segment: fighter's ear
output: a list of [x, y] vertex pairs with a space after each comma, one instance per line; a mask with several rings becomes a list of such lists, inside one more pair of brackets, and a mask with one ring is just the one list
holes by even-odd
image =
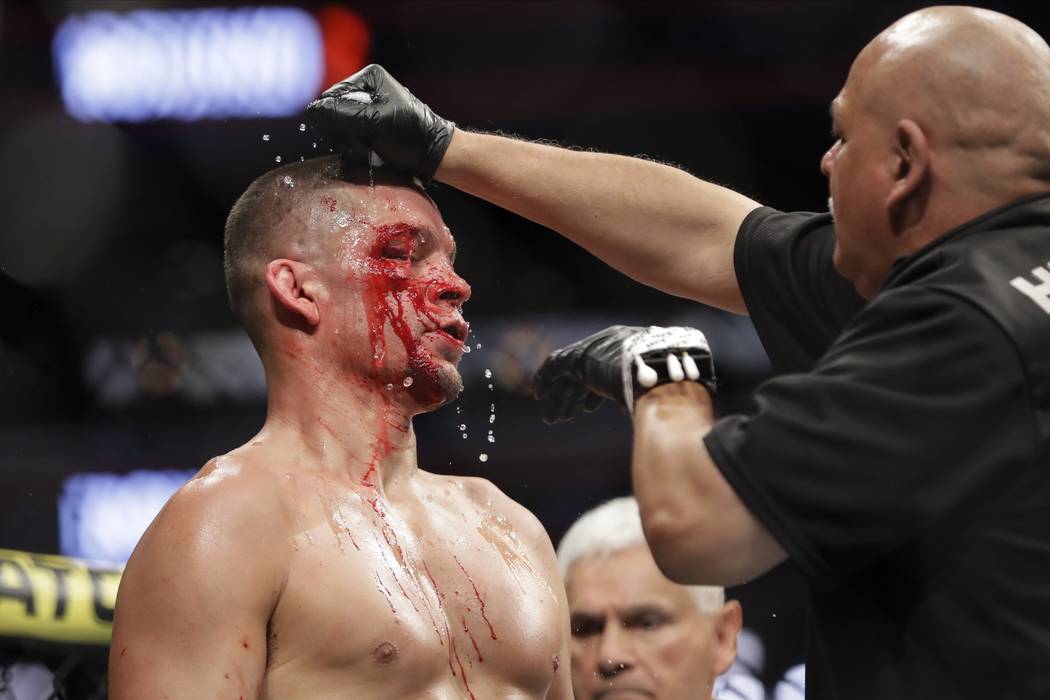
[[718, 675], [725, 673], [733, 665], [737, 655], [737, 639], [742, 626], [742, 606], [737, 600], [728, 600], [716, 616], [715, 623], [715, 630], [717, 645], [714, 658], [715, 667], [714, 671]]
[[895, 128], [894, 161], [892, 180], [886, 203], [897, 230], [902, 230], [923, 214], [926, 205], [929, 170], [929, 144], [925, 134], [916, 122], [909, 119], [902, 119]]
[[303, 324], [311, 330], [320, 322], [320, 310], [318, 302], [323, 284], [312, 266], [302, 262], [282, 258], [270, 261], [265, 270], [265, 278], [272, 302], [278, 316], [293, 325]]

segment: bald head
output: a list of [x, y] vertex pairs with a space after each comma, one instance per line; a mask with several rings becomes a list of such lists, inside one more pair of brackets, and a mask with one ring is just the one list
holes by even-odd
[[1050, 47], [1037, 33], [1019, 21], [999, 13], [970, 7], [945, 6], [928, 8], [909, 14], [885, 30], [863, 50], [854, 63], [847, 86], [857, 104], [891, 128], [903, 118], [917, 122], [932, 147], [959, 159], [949, 176], [959, 178], [969, 187], [1003, 189], [1002, 196], [1010, 200], [1050, 182]]
[[340, 156], [327, 156], [279, 167], [264, 174], [251, 183], [232, 208], [226, 221], [224, 243], [224, 268], [231, 308], [257, 342], [257, 304], [263, 285], [265, 264], [276, 258], [285, 257], [312, 263], [324, 253], [325, 233], [330, 232], [332, 219], [356, 222], [368, 219], [367, 195], [370, 184], [384, 184], [418, 188], [415, 183], [381, 168], [371, 171], [363, 165], [348, 165]]

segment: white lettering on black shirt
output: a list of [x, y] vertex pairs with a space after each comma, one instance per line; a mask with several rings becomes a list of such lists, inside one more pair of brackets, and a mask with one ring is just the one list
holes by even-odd
[[[1039, 282], [1035, 284], [1020, 276], [1016, 277], [1010, 281], [1011, 286], [1032, 300], [1046, 313], [1050, 315], [1050, 269], [1038, 267], [1032, 270], [1032, 274]], [[1046, 266], [1050, 268], [1050, 262]]]

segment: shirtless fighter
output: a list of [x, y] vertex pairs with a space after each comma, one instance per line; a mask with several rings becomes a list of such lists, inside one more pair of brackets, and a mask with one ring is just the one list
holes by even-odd
[[567, 609], [550, 540], [536, 519], [485, 480], [432, 474], [418, 468], [412, 417], [454, 400], [463, 386], [457, 368], [468, 332], [460, 308], [470, 295], [469, 286], [453, 270], [455, 243], [433, 202], [419, 188], [377, 171], [375, 186], [333, 156], [277, 168], [254, 181], [231, 210], [226, 229], [226, 273], [231, 302], [262, 358], [268, 382], [268, 416], [260, 433], [245, 445], [211, 461], [168, 502], [141, 540], [125, 571], [118, 598], [110, 661], [110, 694], [114, 700], [442, 698], [570, 698]]

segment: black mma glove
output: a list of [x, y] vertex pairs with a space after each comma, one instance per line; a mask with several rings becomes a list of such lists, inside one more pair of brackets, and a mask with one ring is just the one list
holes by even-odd
[[613, 326], [555, 351], [545, 360], [533, 378], [533, 394], [543, 405], [544, 420], [549, 423], [571, 420], [582, 410], [593, 411], [606, 399], [615, 400], [633, 413], [634, 402], [642, 393], [664, 383], [688, 380], [700, 382], [713, 394], [716, 382], [712, 356], [705, 336], [698, 330], [682, 327], [649, 327]]
[[429, 183], [437, 169], [451, 140], [455, 124], [438, 116], [426, 105], [416, 98], [379, 65], [372, 64], [328, 89], [306, 109], [306, 118], [345, 155], [364, 158], [369, 150], [373, 151], [389, 166]]

